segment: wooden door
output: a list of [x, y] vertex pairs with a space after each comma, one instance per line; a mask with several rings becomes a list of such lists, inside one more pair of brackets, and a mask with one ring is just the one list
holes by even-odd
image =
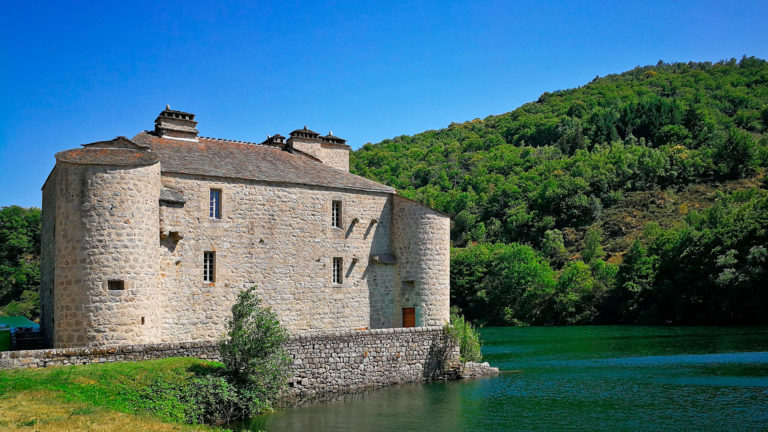
[[416, 308], [403, 308], [403, 327], [415, 327], [416, 322], [415, 309]]

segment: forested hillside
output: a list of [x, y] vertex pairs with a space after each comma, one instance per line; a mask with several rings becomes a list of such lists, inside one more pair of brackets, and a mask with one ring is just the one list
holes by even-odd
[[748, 57], [715, 63], [661, 63], [599, 78], [577, 89], [545, 93], [537, 100], [508, 113], [366, 145], [351, 155], [353, 172], [398, 188], [399, 192], [452, 215], [452, 302], [474, 321], [487, 324], [640, 323], [768, 323], [768, 273], [768, 183], [764, 175], [768, 157], [768, 61]]
[[31, 319], [37, 318], [39, 313], [40, 251], [41, 210], [36, 208], [23, 208], [18, 206], [0, 207], [0, 315], [24, 315]]

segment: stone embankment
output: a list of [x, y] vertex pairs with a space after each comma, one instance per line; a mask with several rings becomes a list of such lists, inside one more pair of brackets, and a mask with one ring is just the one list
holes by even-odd
[[[460, 372], [458, 347], [441, 327], [419, 327], [415, 328], [400, 328], [301, 335], [291, 337], [286, 346], [292, 358], [292, 377], [289, 381], [288, 394], [289, 399], [300, 399], [328, 393], [344, 393], [361, 389], [396, 384], [460, 378]], [[146, 360], [181, 356], [215, 360], [220, 359], [216, 342], [185, 342], [147, 345], [136, 345], [100, 348], [71, 348], [0, 352], [0, 369], [32, 368], [126, 361]]]
[[352, 331], [293, 337], [287, 346], [293, 358], [293, 377], [289, 383], [289, 395], [297, 397], [311, 397], [319, 394], [354, 391], [365, 388], [397, 384], [457, 378], [459, 352], [457, 346], [441, 327], [418, 327], [410, 328], [377, 329], [366, 331]]

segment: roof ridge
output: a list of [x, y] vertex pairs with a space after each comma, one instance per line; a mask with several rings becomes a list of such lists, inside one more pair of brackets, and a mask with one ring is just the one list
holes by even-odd
[[244, 144], [257, 145], [261, 145], [261, 143], [239, 140], [222, 138], [210, 137], [200, 136], [199, 139], [212, 140], [216, 141], [229, 142]]
[[[261, 145], [261, 143], [239, 140], [222, 138], [202, 136], [198, 136], [198, 139], [227, 142], [254, 145]], [[142, 133], [153, 136], [157, 136], [152, 131], [148, 130], [144, 130]], [[161, 136], [157, 138], [162, 138]], [[174, 138], [169, 138], [172, 139]]]

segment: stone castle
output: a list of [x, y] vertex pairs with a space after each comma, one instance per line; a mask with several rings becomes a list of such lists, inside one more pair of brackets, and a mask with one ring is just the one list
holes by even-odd
[[392, 188], [349, 173], [349, 145], [331, 133], [323, 136], [304, 127], [290, 133], [289, 139], [277, 134], [259, 144], [198, 136], [194, 114], [167, 108], [156, 118], [154, 131], [144, 131], [130, 139], [120, 137], [57, 153], [56, 164], [43, 187], [41, 326], [50, 347], [90, 347], [216, 340], [223, 335], [230, 308], [240, 290], [256, 285], [259, 297], [277, 313], [282, 324], [294, 335], [365, 329], [441, 326], [449, 319], [449, 216], [399, 195]]

